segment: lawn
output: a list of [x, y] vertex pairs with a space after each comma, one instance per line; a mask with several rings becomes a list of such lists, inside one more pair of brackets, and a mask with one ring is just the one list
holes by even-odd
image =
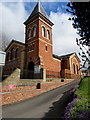
[[90, 77], [87, 77], [83, 79], [82, 80], [79, 86], [75, 92], [75, 93], [77, 97], [78, 98], [74, 98], [72, 102], [67, 105], [64, 116], [66, 120], [67, 119], [73, 120], [75, 117], [77, 119], [88, 120], [88, 119], [90, 116]]
[[89, 77], [82, 79], [81, 83], [79, 87], [75, 93], [77, 94], [78, 98], [81, 98], [90, 100], [90, 77]]

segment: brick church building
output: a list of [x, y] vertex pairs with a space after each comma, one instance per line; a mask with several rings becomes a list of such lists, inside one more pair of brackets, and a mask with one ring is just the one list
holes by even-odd
[[13, 39], [6, 49], [6, 60], [5, 65], [3, 69], [3, 76], [6, 77], [10, 75], [16, 68], [20, 68], [21, 70], [21, 77], [24, 78], [38, 78], [39, 75], [41, 70], [44, 69], [46, 70], [46, 77], [52, 78], [54, 77], [59, 78], [63, 77], [64, 78], [72, 78], [72, 76], [70, 75], [76, 76], [80, 76], [80, 69], [79, 71], [80, 65], [80, 61], [76, 53], [72, 53], [67, 55], [61, 56], [53, 55], [52, 51], [53, 47], [52, 42], [52, 26], [54, 25], [49, 19], [40, 2], [38, 2], [35, 7], [31, 14], [28, 18], [24, 23], [25, 27], [25, 43], [22, 43]]

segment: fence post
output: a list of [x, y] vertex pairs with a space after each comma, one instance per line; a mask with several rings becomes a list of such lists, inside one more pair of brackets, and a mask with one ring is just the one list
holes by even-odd
[[41, 77], [45, 83], [46, 80], [46, 69], [42, 68], [41, 69]]

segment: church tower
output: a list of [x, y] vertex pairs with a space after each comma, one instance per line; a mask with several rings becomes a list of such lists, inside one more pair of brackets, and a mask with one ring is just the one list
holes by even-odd
[[[52, 28], [53, 24], [49, 19], [41, 4], [39, 3], [41, 2], [38, 2], [35, 7], [31, 14], [28, 18], [24, 23], [25, 25], [25, 36], [26, 52], [26, 56], [25, 63], [26, 61], [25, 69], [27, 69], [33, 71], [36, 69], [45, 68], [48, 66], [46, 65], [49, 60], [52, 56]], [[38, 71], [37, 69], [36, 71]]]

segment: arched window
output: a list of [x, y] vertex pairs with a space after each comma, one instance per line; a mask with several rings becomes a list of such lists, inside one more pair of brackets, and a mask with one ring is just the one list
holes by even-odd
[[28, 39], [32, 38], [31, 37], [31, 30], [28, 30]]
[[78, 65], [76, 65], [76, 72], [78, 75]]
[[73, 64], [73, 73], [75, 74], [76, 73], [75, 70], [75, 64]]
[[10, 59], [11, 61], [14, 57], [14, 48], [11, 49]]
[[42, 27], [42, 36], [45, 37], [45, 27]]
[[37, 36], [36, 35], [36, 27], [34, 25], [33, 30], [33, 37]]
[[15, 53], [15, 58], [17, 58], [19, 54], [19, 49], [17, 47]]
[[50, 32], [51, 31], [47, 30], [47, 39], [50, 39]]

